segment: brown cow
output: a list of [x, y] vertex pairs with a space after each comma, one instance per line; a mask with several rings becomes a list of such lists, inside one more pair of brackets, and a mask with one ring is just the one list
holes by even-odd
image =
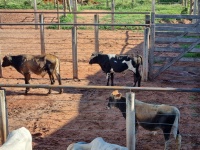
[[[38, 74], [36, 75], [41, 75], [43, 78], [47, 73], [49, 76], [52, 86], [55, 82], [53, 74], [55, 74], [58, 80], [60, 86], [62, 83], [61, 84], [60, 67], [60, 61], [58, 57], [54, 55], [50, 54], [46, 54], [44, 55], [20, 55], [14, 56], [8, 55], [3, 58], [2, 68], [3, 67], [12, 66], [20, 73], [25, 76], [25, 84], [29, 84], [29, 81], [31, 77], [31, 73]], [[31, 88], [26, 88], [25, 94], [27, 94], [30, 89]], [[62, 93], [64, 89], [60, 89], [60, 93]], [[51, 92], [51, 89], [50, 88], [48, 94], [52, 93]]]

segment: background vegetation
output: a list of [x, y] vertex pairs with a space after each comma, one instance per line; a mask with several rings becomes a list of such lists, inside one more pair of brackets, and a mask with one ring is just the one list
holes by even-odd
[[[152, 9], [152, 5], [151, 0], [138, 0], [133, 3], [132, 4], [132, 0], [115, 0], [115, 12], [151, 12]], [[155, 9], [157, 14], [188, 14], [188, 8], [186, 8], [181, 4], [182, 0], [157, 0], [156, 3]], [[0, 0], [0, 9], [33, 9], [33, 5], [32, 0]], [[143, 14], [116, 14], [115, 17], [115, 23], [118, 24], [144, 24], [145, 19], [145, 15]], [[109, 1], [108, 7], [105, 0], [89, 0], [87, 4], [84, 5], [78, 4], [78, 11], [91, 10], [103, 10], [110, 11], [111, 9], [111, 1]], [[53, 3], [46, 3], [42, 0], [37, 0], [37, 9], [40, 10], [51, 10], [56, 9]], [[143, 27], [139, 26], [115, 26], [115, 30], [116, 29], [124, 30], [122, 29], [131, 30], [139, 30], [143, 31]], [[73, 23], [73, 14], [68, 14], [67, 17], [61, 16], [60, 18], [60, 22], [63, 23]], [[111, 15], [106, 15], [99, 20], [100, 23], [104, 23], [106, 24], [111, 23]], [[200, 53], [189, 53], [184, 56], [188, 57], [200, 57]], [[99, 28], [104, 30], [106, 29], [107, 30], [111, 29], [111, 26], [100, 26]], [[157, 20], [157, 22], [162, 22], [164, 21], [171, 22], [175, 21], [173, 19], [170, 19], [166, 20]], [[63, 29], [70, 29], [73, 27], [64, 25], [60, 27]], [[53, 25], [48, 27], [50, 29], [55, 29], [59, 28], [55, 25]], [[79, 29], [86, 29], [91, 28], [93, 27], [80, 26]], [[59, 5], [59, 9], [63, 9], [63, 5]], [[79, 19], [83, 19], [85, 18], [81, 18], [78, 16]]]

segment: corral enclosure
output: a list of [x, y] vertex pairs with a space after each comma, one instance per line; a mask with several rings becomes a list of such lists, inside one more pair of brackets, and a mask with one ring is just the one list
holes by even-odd
[[[33, 145], [35, 150], [54, 149], [64, 150], [72, 142], [84, 141], [89, 142], [93, 139], [99, 136], [104, 137], [105, 141], [125, 146], [126, 141], [125, 121], [118, 109], [106, 110], [108, 100], [107, 99], [112, 91], [108, 90], [65, 89], [63, 94], [59, 95], [56, 88], [51, 95], [47, 95], [47, 89], [31, 89], [30, 94], [24, 96], [24, 88], [6, 88], [7, 101], [8, 105], [9, 131], [23, 126], [29, 129], [33, 137]], [[105, 75], [98, 65], [89, 66], [88, 61], [91, 54], [94, 50], [94, 30], [77, 30], [78, 42], [78, 77], [80, 80], [73, 81], [72, 58], [72, 51], [71, 30], [49, 30], [45, 29], [45, 40], [46, 52], [56, 54], [61, 60], [61, 74], [64, 85], [106, 85], [106, 80]], [[200, 96], [199, 93], [188, 93], [156, 92], [150, 91], [148, 92], [136, 92], [136, 98], [143, 101], [151, 103], [162, 103], [177, 106], [181, 113], [180, 131], [183, 137], [182, 148], [186, 150], [191, 149], [199, 149], [200, 140], [199, 133], [199, 101]], [[3, 26], [0, 30], [0, 36], [1, 52], [2, 56], [11, 53], [15, 55], [24, 53], [41, 54], [40, 37], [39, 29], [35, 30], [33, 26]], [[99, 49], [105, 53], [128, 54], [138, 51], [141, 55], [143, 47], [143, 33], [128, 30], [116, 31], [107, 31], [101, 30], [99, 34]], [[137, 141], [137, 149], [151, 150], [152, 149], [163, 149], [164, 145], [164, 139], [161, 132], [154, 136], [150, 132], [140, 128]], [[166, 74], [164, 73], [154, 81], [142, 82], [142, 87], [165, 87], [188, 88], [200, 88], [200, 82], [195, 82], [189, 84], [182, 82], [171, 82], [164, 80]], [[1, 83], [10, 84], [20, 84], [24, 83], [23, 77], [11, 67], [3, 68], [3, 76], [0, 80]], [[123, 74], [115, 74], [115, 84], [121, 86], [131, 86], [133, 76], [130, 71]], [[22, 14], [5, 14], [1, 16], [5, 22], [13, 21], [20, 22], [29, 18], [31, 22], [34, 15]], [[40, 76], [33, 75], [32, 84], [49, 84], [48, 75], [43, 80]], [[88, 20], [92, 22], [93, 16], [88, 16]], [[123, 90], [123, 94], [130, 91]]]

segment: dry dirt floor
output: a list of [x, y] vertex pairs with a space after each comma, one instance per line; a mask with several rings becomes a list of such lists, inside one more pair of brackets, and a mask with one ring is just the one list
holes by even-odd
[[[82, 141], [89, 142], [98, 137], [102, 137], [105, 141], [125, 146], [126, 144], [126, 127], [125, 120], [118, 109], [106, 109], [108, 98], [112, 90], [97, 89], [65, 88], [63, 94], [58, 94], [59, 90], [55, 88], [50, 95], [47, 94], [48, 90], [42, 88], [36, 89], [32, 89], [28, 95], [24, 95], [24, 88], [5, 87], [7, 104], [9, 132], [23, 126], [27, 128], [31, 132], [33, 139], [33, 150], [65, 150], [70, 143]], [[91, 54], [94, 50], [94, 30], [78, 30], [78, 80], [73, 80], [73, 74], [71, 48], [71, 31], [55, 30], [49, 30], [45, 29], [45, 39], [46, 53], [52, 53], [58, 55], [61, 60], [61, 73], [63, 85], [75, 85], [79, 86], [86, 85], [97, 85], [102, 86], [106, 84], [105, 74], [103, 73], [98, 65], [89, 65], [88, 62]], [[200, 123], [199, 115], [200, 111], [199, 107], [200, 94], [190, 92], [167, 92], [145, 91], [134, 91], [137, 99], [150, 103], [175, 105], [181, 112], [180, 125], [180, 132], [182, 136], [182, 150], [196, 150], [200, 149]], [[33, 26], [2, 26], [0, 30], [0, 47], [2, 57], [7, 54], [11, 53], [16, 55], [24, 53], [35, 54], [40, 54], [40, 34], [39, 30], [35, 30]], [[142, 53], [143, 41], [143, 33], [139, 33], [124, 30], [122, 31], [100, 31], [100, 49], [107, 53], [125, 54], [136, 52]], [[164, 149], [164, 138], [161, 131], [154, 135], [140, 127], [137, 136], [136, 150], [160, 150]], [[171, 82], [169, 79], [169, 73], [165, 72], [153, 81], [142, 82], [142, 87], [163, 87], [186, 88], [200, 88], [200, 83], [195, 81], [190, 83], [180, 82]], [[0, 84], [24, 84], [23, 76], [17, 72], [13, 67], [7, 67], [3, 69], [3, 76], [0, 80]], [[16, 14], [2, 13], [1, 16], [3, 22], [23, 22], [25, 19], [33, 17], [33, 14], [24, 13], [22, 14], [14, 13]], [[122, 86], [132, 86], [133, 77], [130, 71], [123, 74], [115, 74], [115, 85]], [[41, 78], [40, 76], [32, 75], [31, 84], [49, 84], [48, 76]], [[173, 137], [172, 139], [171, 150], [175, 149]], [[130, 90], [119, 90], [124, 94]], [[178, 76], [184, 78], [184, 74], [179, 73]], [[92, 20], [93, 15], [87, 18]], [[167, 80], [163, 80], [166, 76]], [[56, 80], [56, 85], [59, 83]]]

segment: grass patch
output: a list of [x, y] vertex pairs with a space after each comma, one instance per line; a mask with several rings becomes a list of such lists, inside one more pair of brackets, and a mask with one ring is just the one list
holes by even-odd
[[186, 54], [185, 53], [184, 57], [191, 58], [200, 58], [200, 53], [196, 53], [190, 52]]
[[[183, 57], [192, 58], [200, 58], [200, 52], [190, 52], [186, 53]], [[186, 44], [182, 45], [183, 48], [189, 48], [190, 45]], [[193, 37], [198, 38], [198, 36], [197, 36], [184, 36], [187, 38], [195, 38]], [[200, 45], [196, 45], [198, 46], [195, 46], [195, 48], [200, 48]]]

